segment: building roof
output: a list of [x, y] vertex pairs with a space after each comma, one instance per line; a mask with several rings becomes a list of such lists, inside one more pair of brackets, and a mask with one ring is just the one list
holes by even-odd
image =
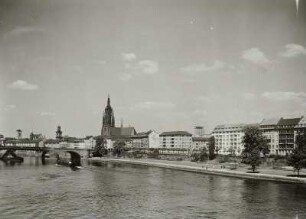
[[135, 134], [136, 133], [134, 127], [112, 127], [111, 126], [110, 131], [111, 136], [130, 136]]
[[284, 125], [294, 125], [294, 126], [298, 125], [298, 124], [302, 118], [302, 117], [298, 118], [293, 118], [285, 119], [281, 118], [277, 125], [281, 126]]
[[232, 131], [240, 131], [244, 128], [249, 126], [253, 126], [257, 127], [259, 124], [255, 123], [257, 124], [228, 124], [218, 125], [214, 128], [213, 132]]
[[191, 136], [193, 135], [186, 131], [171, 131], [169, 132], [164, 132], [159, 135], [162, 136]]
[[137, 134], [136, 133], [135, 129], [133, 128], [135, 127], [123, 127], [119, 128], [121, 129], [121, 135], [124, 136], [129, 136]]
[[51, 144], [49, 143], [53, 144], [58, 143], [61, 141], [58, 139], [48, 139], [44, 142], [48, 144], [48, 143]]
[[136, 133], [135, 128], [133, 127], [111, 127], [109, 128], [110, 132], [110, 136], [108, 136], [108, 137], [116, 139], [119, 138], [130, 138], [130, 137], [135, 135]]
[[277, 125], [280, 120], [280, 118], [273, 118], [269, 119], [263, 119], [263, 120], [260, 124], [260, 126], [263, 126], [266, 125], [264, 126], [269, 125]]
[[306, 116], [303, 116], [299, 123], [297, 123], [299, 124], [294, 127], [296, 128], [306, 128]]
[[150, 130], [146, 132], [140, 132], [130, 137], [134, 139], [139, 138], [148, 138], [151, 133], [154, 132], [158, 134], [157, 132], [153, 130]]
[[201, 142], [205, 141], [205, 142], [209, 141], [209, 138], [205, 137], [192, 137], [192, 140], [195, 141], [203, 141]]
[[140, 132], [135, 135], [132, 136], [132, 138], [145, 138], [149, 136], [149, 134], [153, 131], [149, 130], [151, 131], [144, 132]]

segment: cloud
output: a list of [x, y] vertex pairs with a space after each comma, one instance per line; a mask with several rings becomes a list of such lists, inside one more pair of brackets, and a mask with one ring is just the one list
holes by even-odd
[[264, 92], [262, 95], [262, 97], [269, 100], [280, 101], [296, 100], [300, 100], [306, 98], [306, 93], [302, 92]]
[[16, 27], [12, 30], [4, 35], [6, 36], [4, 37], [18, 36], [23, 34], [32, 33], [41, 33], [47, 31], [43, 28], [31, 26], [25, 26], [21, 27], [19, 26], [17, 27]]
[[158, 102], [150, 101], [146, 101], [144, 102], [139, 102], [135, 104], [131, 107], [131, 110], [150, 110], [166, 109], [173, 108], [175, 105], [173, 103], [169, 102]]
[[11, 89], [18, 90], [34, 90], [38, 89], [38, 85], [28, 83], [28, 82], [22, 80], [18, 80], [8, 85], [7, 87]]
[[136, 60], [136, 55], [133, 53], [123, 53], [121, 54], [124, 61], [129, 61], [130, 62]]
[[124, 81], [128, 81], [132, 76], [131, 74], [125, 73], [121, 75], [120, 80]]
[[40, 116], [55, 116], [56, 114], [52, 112], [42, 112], [41, 111]]
[[142, 60], [138, 61], [136, 55], [133, 53], [123, 53], [121, 54], [124, 61], [124, 67], [127, 72], [120, 76], [120, 80], [126, 81], [132, 78], [133, 76], [138, 75], [144, 74], [145, 75], [152, 75], [158, 72], [159, 70], [159, 63], [155, 61], [151, 60]]
[[271, 61], [267, 58], [265, 54], [257, 48], [250, 48], [252, 49], [245, 50], [243, 53], [242, 58], [246, 60], [254, 63], [260, 65], [269, 64]]
[[3, 110], [6, 111], [11, 111], [15, 109], [16, 109], [16, 105], [10, 104], [12, 105], [7, 105], [3, 107]]
[[247, 92], [248, 93], [243, 93], [242, 96], [245, 100], [255, 100], [257, 98], [255, 94]]
[[285, 51], [281, 52], [279, 55], [283, 57], [289, 58], [294, 57], [301, 55], [306, 55], [306, 51], [305, 47], [302, 46], [297, 44], [287, 44], [285, 47]]
[[151, 74], [149, 75], [157, 73], [159, 70], [159, 65], [156, 61], [148, 60], [141, 60], [143, 61], [139, 61], [137, 67], [139, 69], [143, 72], [141, 73], [147, 74]]
[[182, 67], [181, 70], [186, 72], [195, 73], [202, 72], [213, 71], [222, 69], [226, 66], [225, 63], [224, 63], [219, 60], [215, 60], [213, 64], [211, 65], [210, 66], [204, 63], [190, 65], [185, 67]]

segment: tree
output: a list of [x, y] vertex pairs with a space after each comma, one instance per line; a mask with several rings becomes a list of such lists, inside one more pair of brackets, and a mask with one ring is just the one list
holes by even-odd
[[100, 136], [99, 135], [96, 139], [96, 143], [93, 154], [93, 157], [102, 157], [103, 155], [107, 154], [107, 151], [105, 147], [105, 139], [104, 139]]
[[195, 153], [195, 152], [191, 154], [191, 162], [195, 162], [199, 161], [199, 153]]
[[192, 153], [191, 156], [191, 161], [194, 162], [198, 162], [198, 161], [202, 162], [206, 161], [208, 156], [207, 151], [208, 150], [204, 147], [200, 152], [201, 153], [196, 152]]
[[252, 171], [253, 172], [255, 172], [256, 167], [259, 166], [260, 162], [260, 157], [262, 153], [264, 156], [269, 153], [268, 142], [265, 136], [264, 137], [258, 127], [249, 126], [251, 127], [246, 127], [244, 130], [244, 136], [242, 142], [244, 144], [244, 148], [242, 152], [242, 161], [243, 163], [251, 165]]
[[150, 148], [148, 154], [148, 158], [156, 158], [156, 160], [159, 156], [159, 150], [156, 148], [152, 149], [154, 148]]
[[216, 156], [215, 153], [216, 148], [215, 147], [215, 140], [214, 136], [211, 136], [209, 139], [209, 160], [213, 160], [215, 157]]
[[123, 152], [124, 152], [124, 148], [126, 144], [125, 143], [123, 140], [117, 140], [116, 142], [115, 140], [113, 151], [113, 155], [116, 156], [120, 156], [118, 157], [122, 156]]
[[201, 151], [199, 155], [199, 161], [202, 162], [206, 161], [208, 157], [207, 150], [205, 146]]
[[288, 165], [293, 167], [295, 171], [297, 171], [299, 177], [299, 173], [301, 169], [306, 167], [306, 133], [304, 130], [304, 133], [300, 134], [297, 135], [296, 140], [296, 147], [290, 155], [288, 156], [287, 161]]

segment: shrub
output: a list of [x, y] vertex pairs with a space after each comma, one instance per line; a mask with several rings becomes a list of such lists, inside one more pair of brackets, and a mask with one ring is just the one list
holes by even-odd
[[191, 155], [191, 162], [195, 162], [199, 161], [199, 154], [198, 153], [194, 153], [192, 154]]
[[147, 157], [148, 155], [148, 158], [158, 158], [159, 156], [159, 150], [157, 149], [153, 149], [149, 150]]

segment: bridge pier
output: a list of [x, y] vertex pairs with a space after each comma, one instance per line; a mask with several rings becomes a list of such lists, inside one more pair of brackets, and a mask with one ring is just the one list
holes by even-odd
[[81, 156], [76, 152], [72, 151], [68, 151], [66, 152], [70, 153], [71, 158], [71, 162], [70, 166], [72, 167], [81, 166]]
[[91, 158], [92, 157], [91, 150], [89, 148], [87, 151], [87, 158]]
[[[25, 159], [21, 157], [16, 155], [15, 151], [17, 150], [12, 149], [8, 149], [2, 156], [0, 159], [1, 160], [6, 161], [10, 160], [19, 162], [23, 162], [24, 160]], [[13, 158], [9, 158], [10, 154], [12, 157]]]
[[44, 164], [46, 163], [45, 159], [45, 155], [49, 152], [46, 150], [42, 151], [41, 159], [43, 165]]

